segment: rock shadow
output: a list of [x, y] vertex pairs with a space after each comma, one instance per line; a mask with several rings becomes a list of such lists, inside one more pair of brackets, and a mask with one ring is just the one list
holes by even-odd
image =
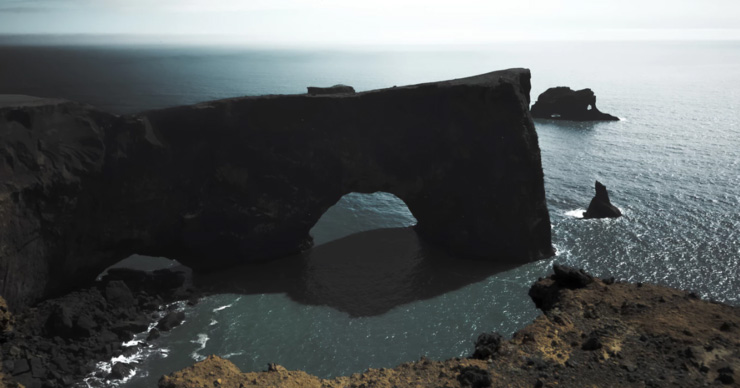
[[309, 305], [326, 305], [355, 317], [380, 315], [398, 306], [420, 300], [429, 299], [483, 280], [494, 274], [514, 268], [522, 263], [493, 263], [489, 260], [474, 260], [455, 257], [421, 240], [413, 227], [381, 229], [358, 233], [321, 245], [301, 254], [273, 261], [247, 264], [224, 271], [194, 274], [194, 285], [207, 293], [235, 293], [240, 294], [285, 293], [296, 302]]
[[534, 124], [535, 122], [535, 127], [545, 125], [550, 125], [569, 130], [580, 131], [591, 131], [598, 126], [603, 125], [611, 125], [616, 122], [610, 121], [577, 121], [565, 120], [549, 119], [541, 118], [539, 119], [533, 119]]

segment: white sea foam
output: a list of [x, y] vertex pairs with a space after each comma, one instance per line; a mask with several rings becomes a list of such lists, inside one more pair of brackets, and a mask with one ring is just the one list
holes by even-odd
[[211, 311], [216, 312], [232, 307], [233, 306], [233, 302], [232, 304], [225, 305], [214, 309]]
[[213, 326], [217, 324], [218, 322], [217, 320], [213, 319], [212, 319], [209, 325], [209, 326]]
[[143, 346], [146, 342], [146, 338], [151, 330], [157, 325], [158, 320], [162, 318], [173, 304], [176, 310], [182, 310], [185, 306], [184, 302], [176, 302], [159, 310], [152, 321], [148, 324], [148, 329], [142, 332], [135, 334], [132, 340], [122, 343], [122, 346], [127, 347], [139, 346], [136, 352], [129, 356], [120, 355], [112, 358], [107, 361], [102, 361], [97, 363], [94, 371], [83, 380], [84, 384], [89, 388], [110, 387], [117, 387], [124, 384], [141, 371], [137, 369], [133, 369], [130, 373], [121, 380], [108, 380], [95, 376], [99, 373], [104, 376], [111, 373], [113, 365], [117, 363], [135, 364], [140, 363], [152, 354], [159, 354], [164, 358], [169, 355], [169, 349], [165, 348], [161, 348], [157, 349]]
[[197, 352], [204, 350], [209, 339], [208, 335], [204, 333], [199, 333], [197, 336], [198, 338], [189, 342], [197, 344], [201, 346], [191, 353], [191, 357], [196, 361], [200, 361], [206, 358]]
[[565, 212], [565, 215], [570, 217], [579, 218], [583, 218], [583, 213], [587, 210], [583, 209], [577, 209], [573, 210]]

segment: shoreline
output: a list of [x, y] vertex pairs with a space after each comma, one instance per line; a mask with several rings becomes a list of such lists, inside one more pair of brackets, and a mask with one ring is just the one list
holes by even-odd
[[[580, 270], [555, 265], [555, 274], [539, 279], [530, 289], [529, 295], [542, 313], [530, 324], [516, 332], [511, 339], [504, 339], [496, 333], [483, 333], [470, 350], [471, 357], [436, 361], [423, 358], [391, 368], [369, 369], [364, 372], [324, 380], [301, 371], [289, 371], [276, 364], [270, 364], [268, 371], [243, 373], [230, 361], [213, 355], [185, 369], [160, 377], [159, 388], [275, 386], [279, 387], [412, 386], [490, 386], [530, 387], [581, 386], [699, 386], [707, 384], [736, 385], [740, 379], [740, 307], [700, 299], [694, 293], [651, 284], [621, 282], [593, 277]], [[8, 387], [23, 387], [110, 386], [111, 366], [142, 353], [158, 351], [149, 345], [155, 338], [156, 326], [169, 315], [178, 315], [186, 303], [193, 304], [200, 293], [188, 287], [186, 278], [168, 269], [171, 288], [159, 284], [160, 292], [149, 290], [150, 298], [141, 297], [150, 285], [140, 279], [152, 279], [153, 272], [117, 270], [91, 287], [46, 301], [12, 316], [6, 308], [0, 308], [0, 322], [4, 327], [2, 349], [3, 383]], [[119, 308], [106, 312], [120, 319], [100, 324], [85, 335], [79, 332], [85, 320], [73, 319], [70, 338], [59, 338], [59, 329], [49, 325], [57, 320], [55, 306], [67, 306], [74, 317], [80, 307], [90, 310], [98, 309], [102, 297], [109, 304], [119, 295], [109, 290], [111, 284], [120, 290], [119, 282], [127, 285], [140, 300], [126, 312]], [[122, 381], [130, 377], [134, 363], [116, 368]], [[138, 333], [132, 332], [135, 320], [145, 317]], [[72, 366], [70, 358], [85, 360], [82, 364]], [[115, 339], [105, 337], [115, 331]]]
[[493, 333], [482, 334], [471, 348], [472, 357], [433, 361], [422, 357], [419, 361], [403, 363], [394, 368], [369, 369], [364, 372], [330, 379], [321, 379], [301, 371], [289, 371], [276, 364], [270, 364], [267, 371], [243, 373], [231, 362], [217, 356], [212, 356], [187, 368], [162, 377], [159, 383], [160, 388], [273, 386], [278, 387], [413, 387], [417, 386], [528, 387], [557, 387], [628, 386], [661, 387], [719, 385], [736, 385], [740, 380], [740, 308], [701, 299], [694, 293], [651, 284], [621, 282], [593, 277], [582, 271], [556, 265], [555, 274], [537, 281], [530, 290], [530, 297], [543, 313], [529, 325], [518, 331], [508, 341]]
[[187, 303], [195, 303], [199, 295], [191, 288], [189, 272], [184, 268], [170, 268], [151, 271], [113, 269], [89, 286], [59, 297], [46, 300], [13, 315], [6, 308], [7, 319], [0, 319], [5, 324], [0, 329], [0, 360], [2, 364], [1, 380], [8, 387], [22, 386], [26, 388], [87, 386], [92, 387], [110, 386], [109, 381], [125, 381], [133, 375], [138, 360], [150, 353], [160, 351], [150, 345], [162, 332], [168, 331], [182, 323], [184, 316], [181, 308]]

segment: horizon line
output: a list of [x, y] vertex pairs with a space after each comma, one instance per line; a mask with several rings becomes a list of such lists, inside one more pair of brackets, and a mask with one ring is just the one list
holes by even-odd
[[341, 48], [349, 46], [357, 48], [378, 47], [473, 47], [504, 43], [571, 42], [576, 43], [599, 42], [727, 42], [740, 41], [740, 29], [605, 29], [596, 34], [592, 33], [586, 34], [581, 31], [560, 31], [560, 35], [556, 34], [542, 35], [543, 31], [508, 31], [488, 39], [470, 40], [458, 42], [450, 39], [433, 41], [429, 40], [420, 41], [404, 40], [389, 42], [366, 40], [349, 41], [333, 40], [262, 39], [258, 40], [249, 35], [216, 33], [182, 34], [128, 33], [107, 32], [101, 33], [24, 33], [0, 32], [0, 45], [53, 45], [64, 44], [81, 45], [100, 44], [123, 45], [130, 44], [153, 45], [169, 44], [176, 45], [201, 44], [233, 46], [278, 47], [332, 47]]

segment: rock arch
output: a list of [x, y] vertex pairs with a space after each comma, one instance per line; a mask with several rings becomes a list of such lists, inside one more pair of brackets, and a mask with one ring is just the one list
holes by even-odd
[[[126, 117], [113, 116], [84, 105], [57, 100], [36, 100], [0, 105], [0, 110], [22, 110], [29, 115], [30, 130], [6, 113], [0, 124], [0, 176], [6, 183], [0, 190], [0, 213], [7, 215], [0, 226], [0, 246], [4, 248], [0, 269], [0, 292], [16, 306], [70, 288], [133, 253], [173, 258], [198, 271], [219, 268], [252, 260], [265, 260], [294, 253], [311, 247], [310, 229], [327, 209], [347, 193], [385, 191], [402, 198], [418, 221], [416, 228], [421, 237], [458, 255], [522, 263], [553, 254], [537, 135], [528, 110], [530, 75], [527, 69], [512, 69], [463, 79], [352, 94], [243, 97], [153, 111]], [[66, 128], [61, 135], [54, 128]]]
[[364, 232], [376, 229], [397, 228], [415, 226], [417, 222], [404, 202], [393, 194], [384, 192], [378, 192], [366, 194], [353, 192], [345, 195], [335, 204], [325, 211], [310, 231], [315, 245], [326, 243], [356, 233]]

